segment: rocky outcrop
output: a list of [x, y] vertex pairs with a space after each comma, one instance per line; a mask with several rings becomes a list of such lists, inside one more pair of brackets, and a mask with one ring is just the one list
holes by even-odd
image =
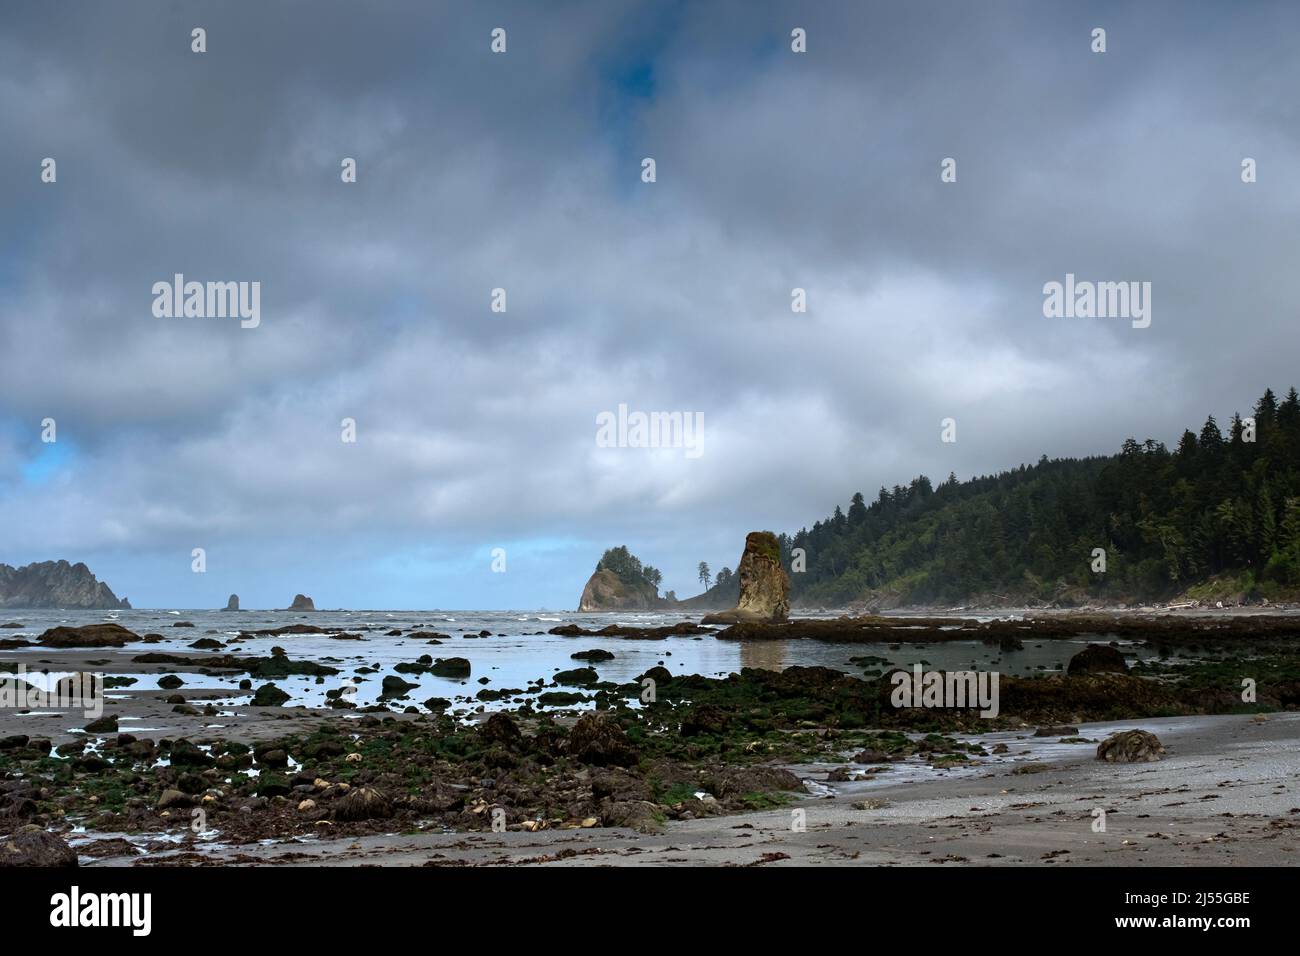
[[0, 608], [39, 608], [124, 610], [132, 607], [125, 598], [119, 600], [107, 584], [100, 582], [84, 563], [70, 564], [65, 559], [31, 564], [16, 568], [0, 563]]
[[228, 600], [227, 606], [221, 610], [227, 611], [240, 611], [239, 598], [237, 594], [231, 594]]
[[579, 611], [584, 612], [619, 610], [644, 610], [660, 607], [665, 603], [658, 595], [656, 589], [647, 582], [640, 582], [630, 585], [621, 579], [613, 570], [599, 568], [587, 581], [580, 600]]
[[302, 594], [296, 594], [291, 605], [287, 610], [294, 611], [316, 611], [313, 600], [309, 597]]
[[737, 570], [739, 585], [739, 598], [736, 607], [732, 610], [706, 616], [701, 623], [758, 623], [787, 621], [789, 614], [789, 579], [780, 561], [780, 551], [776, 536], [772, 532], [756, 531], [747, 535], [744, 551]]

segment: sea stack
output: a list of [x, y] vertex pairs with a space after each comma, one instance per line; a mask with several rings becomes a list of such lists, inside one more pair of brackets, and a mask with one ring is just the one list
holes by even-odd
[[239, 598], [237, 594], [231, 594], [229, 598], [226, 607], [222, 610], [227, 611], [240, 611]]
[[316, 611], [313, 600], [309, 597], [302, 594], [296, 594], [291, 605], [287, 610], [294, 611]]
[[716, 614], [707, 615], [702, 622], [724, 624], [747, 623], [777, 623], [787, 621], [789, 613], [789, 579], [780, 561], [780, 548], [775, 534], [767, 531], [755, 531], [747, 535], [744, 551], [737, 570], [739, 585], [739, 598], [736, 608]]
[[655, 607], [660, 601], [651, 586], [637, 583], [629, 584], [623, 581], [611, 570], [601, 569], [596, 571], [586, 583], [579, 604], [579, 611], [584, 612], [619, 610], [645, 610]]
[[580, 612], [592, 612], [622, 610], [645, 610], [664, 607], [670, 603], [659, 596], [657, 589], [662, 576], [657, 569], [643, 563], [623, 545], [606, 550], [583, 589], [578, 608]]

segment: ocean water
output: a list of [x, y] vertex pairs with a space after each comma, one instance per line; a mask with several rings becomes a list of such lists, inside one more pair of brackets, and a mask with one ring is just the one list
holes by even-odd
[[[1024, 651], [1005, 652], [975, 641], [916, 644], [837, 644], [808, 640], [741, 642], [715, 639], [713, 632], [651, 641], [604, 637], [563, 637], [544, 633], [557, 625], [573, 623], [594, 630], [616, 623], [651, 628], [700, 617], [647, 612], [594, 614], [526, 611], [321, 611], [310, 613], [279, 611], [145, 610], [118, 611], [0, 610], [0, 622], [17, 621], [23, 628], [0, 630], [0, 637], [35, 637], [48, 628], [113, 621], [141, 635], [152, 633], [164, 636], [159, 643], [127, 645], [132, 656], [149, 652], [270, 656], [273, 646], [285, 647], [289, 657], [328, 664], [341, 672], [323, 680], [299, 676], [273, 681], [292, 696], [291, 705], [324, 706], [326, 690], [355, 686], [354, 702], [362, 706], [376, 702], [383, 679], [400, 662], [413, 662], [422, 655], [467, 658], [473, 674], [466, 680], [407, 674], [397, 675], [416, 686], [396, 706], [415, 705], [433, 696], [451, 699], [462, 714], [515, 704], [477, 701], [473, 696], [482, 689], [528, 689], [529, 683], [587, 663], [571, 659], [572, 653], [598, 648], [613, 652], [614, 659], [594, 664], [601, 680], [630, 683], [649, 668], [660, 664], [673, 673], [722, 677], [746, 667], [780, 670], [793, 665], [821, 665], [861, 676], [864, 670], [849, 659], [867, 655], [886, 658], [892, 666], [947, 670], [989, 670], [1012, 676], [1058, 671], [1087, 640], [1026, 642]], [[31, 683], [50, 685], [71, 671], [60, 659], [94, 657], [94, 651], [35, 647], [0, 651], [0, 663], [23, 663]], [[187, 645], [204, 636], [227, 643], [241, 632], [274, 628], [297, 623], [343, 628], [361, 640], [339, 640], [320, 634], [251, 638], [217, 651], [197, 651]], [[248, 692], [237, 689], [242, 675], [227, 678], [182, 671], [182, 694], [195, 689], [226, 689], [231, 705], [247, 702]], [[173, 671], [167, 665], [152, 665], [132, 687], [109, 691], [110, 698], [157, 688], [157, 677]], [[384, 633], [393, 629], [434, 631], [449, 635], [440, 645]], [[1135, 646], [1124, 649], [1149, 657], [1147, 649]], [[355, 674], [362, 667], [375, 668], [376, 674]], [[183, 620], [194, 627], [174, 627]], [[836, 612], [800, 617], [835, 616]], [[105, 676], [118, 676], [110, 667]]]

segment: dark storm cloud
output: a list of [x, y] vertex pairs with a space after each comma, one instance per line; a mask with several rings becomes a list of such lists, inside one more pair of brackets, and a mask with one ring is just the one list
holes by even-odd
[[[0, 279], [0, 561], [83, 556], [140, 603], [210, 603], [236, 587], [188, 574], [190, 547], [203, 546], [266, 583], [268, 603], [283, 603], [307, 574], [337, 590], [318, 604], [431, 603], [424, 583], [437, 580], [442, 606], [569, 604], [602, 547], [624, 542], [667, 573], [666, 586], [690, 591], [695, 561], [734, 564], [744, 531], [809, 524], [854, 492], [954, 471], [963, 477], [1053, 455], [1109, 452], [1128, 434], [1168, 440], [1212, 410], [1222, 416], [1287, 381], [1299, 343], [1286, 281], [1297, 240], [1296, 10], [1285, 5], [849, 4], [7, 4], [0, 39], [0, 208], [6, 223]], [[178, 271], [193, 279], [261, 281], [263, 325], [152, 317], [150, 286]], [[1042, 285], [1065, 276], [1152, 282], [1153, 324], [1043, 318]], [[704, 454], [596, 447], [594, 416], [619, 405], [705, 413]], [[40, 469], [39, 421], [49, 415], [76, 453]], [[487, 549], [505, 541], [521, 557], [503, 581], [487, 574]], [[510, 298], [505, 316], [488, 311], [489, 291], [502, 286]], [[43, 156], [58, 158], [58, 185], [38, 182]], [[791, 27], [808, 29], [808, 54], [789, 53]], [[1240, 183], [1241, 157], [1259, 160], [1260, 182]], [[509, 30], [508, 54], [487, 51], [494, 26]], [[191, 27], [207, 28], [209, 53], [190, 53]], [[809, 313], [790, 313], [792, 287], [808, 289]], [[338, 181], [343, 156], [358, 159], [358, 183]], [[957, 159], [958, 183], [939, 183], [940, 159]], [[639, 182], [641, 157], [657, 159], [658, 183]], [[1089, 52], [1089, 31], [1107, 28], [1108, 53]], [[958, 443], [941, 444], [939, 420], [957, 419]], [[357, 419], [358, 444], [338, 440], [343, 417]]]

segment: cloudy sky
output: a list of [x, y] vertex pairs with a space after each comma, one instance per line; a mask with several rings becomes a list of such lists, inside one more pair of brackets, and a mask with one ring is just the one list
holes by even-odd
[[[0, 561], [82, 560], [137, 606], [218, 607], [233, 590], [251, 607], [283, 606], [300, 590], [324, 607], [571, 608], [603, 548], [622, 543], [665, 572], [664, 587], [694, 594], [696, 562], [735, 566], [747, 530], [807, 526], [852, 496], [924, 474], [965, 478], [1052, 456], [1113, 452], [1128, 435], [1174, 442], [1184, 426], [1226, 415], [1294, 382], [1300, 334], [1293, 284], [1300, 241], [1300, 8], [1287, 3], [1077, 3], [479, 2], [55, 3], [7, 0], [0, 28]], [[1043, 283], [1079, 279], [1152, 282], [1152, 323], [1043, 317]], [[179, 272], [194, 280], [261, 282], [261, 326], [223, 318], [155, 318], [151, 287]], [[597, 446], [596, 415], [618, 407], [704, 414], [703, 452]], [[807, 289], [808, 312], [791, 312], [792, 288]], [[191, 52], [192, 28], [207, 29], [207, 53]], [[341, 182], [342, 158], [357, 159], [357, 183]], [[1244, 157], [1257, 160], [1258, 183], [1241, 182]], [[807, 53], [790, 51], [793, 28], [807, 30]], [[957, 182], [940, 182], [943, 158], [957, 160]], [[940, 442], [943, 418], [957, 420], [957, 442]], [[507, 290], [507, 312], [491, 311], [491, 289]], [[57, 182], [41, 182], [43, 158], [57, 160]], [[57, 421], [57, 443], [40, 441], [44, 418]], [[356, 419], [357, 442], [341, 441], [342, 419]], [[506, 549], [507, 573], [490, 570], [495, 547]], [[202, 547], [208, 572], [191, 572], [191, 550]], [[489, 49], [495, 27], [506, 29], [506, 53]], [[655, 158], [657, 182], [642, 183], [643, 158]], [[1106, 53], [1091, 51], [1095, 27], [1106, 29]]]

